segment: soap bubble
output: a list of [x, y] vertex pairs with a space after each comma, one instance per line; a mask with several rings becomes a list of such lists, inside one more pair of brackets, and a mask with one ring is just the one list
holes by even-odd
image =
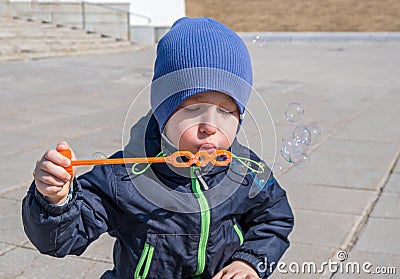
[[286, 161], [291, 162], [291, 153], [293, 149], [291, 141], [283, 141], [282, 143], [280, 152], [282, 156]]
[[303, 116], [304, 114], [304, 109], [302, 105], [298, 103], [294, 102], [289, 104], [288, 105], [285, 112], [286, 119], [291, 122], [295, 122], [300, 120]]
[[93, 153], [90, 159], [93, 160], [107, 159], [107, 157], [104, 153], [100, 152], [97, 152]]
[[[304, 165], [304, 163], [310, 161], [309, 153], [310, 145], [316, 143], [319, 139], [321, 135], [321, 131], [315, 122], [313, 122], [308, 125], [298, 125], [291, 131], [285, 134], [282, 138], [282, 142], [280, 152], [282, 156], [286, 161], [299, 165]], [[287, 107], [285, 113], [286, 119], [291, 122], [295, 122], [299, 120], [303, 117], [304, 113], [304, 109], [301, 104], [296, 102], [291, 102]]]
[[303, 142], [296, 141], [295, 139], [286, 139], [282, 141], [282, 143], [280, 153], [285, 160], [291, 163], [295, 163], [296, 164], [308, 159], [309, 148], [308, 145]]
[[314, 144], [319, 141], [321, 135], [321, 131], [320, 129], [315, 122], [314, 122], [307, 125], [307, 129], [310, 131], [311, 139], [311, 144]]
[[252, 41], [253, 43], [257, 43], [260, 39], [260, 36], [258, 35], [254, 36], [253, 35]]
[[311, 133], [307, 126], [303, 125], [299, 125], [297, 126], [296, 126], [293, 132], [293, 139], [297, 142], [302, 142], [308, 145], [311, 143]]

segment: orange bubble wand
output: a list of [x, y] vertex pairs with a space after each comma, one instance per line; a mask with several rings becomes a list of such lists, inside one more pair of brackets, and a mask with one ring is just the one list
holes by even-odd
[[[194, 154], [189, 151], [177, 151], [168, 156], [162, 157], [154, 157], [132, 158], [123, 158], [103, 159], [81, 160], [71, 160], [72, 159], [71, 149], [59, 151], [61, 154], [70, 159], [72, 164], [65, 168], [69, 174], [73, 175], [73, 166], [95, 165], [114, 164], [124, 164], [147, 163], [167, 163], [172, 165], [176, 167], [189, 167], [195, 164], [195, 165], [203, 167], [210, 163], [216, 166], [225, 166], [229, 164], [232, 160], [232, 153], [226, 150], [217, 150], [211, 153], [204, 150], [200, 150]], [[183, 162], [182, 158], [186, 158], [188, 160]]]

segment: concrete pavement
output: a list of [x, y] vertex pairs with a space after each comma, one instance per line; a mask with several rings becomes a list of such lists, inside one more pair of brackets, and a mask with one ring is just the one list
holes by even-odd
[[[296, 125], [285, 120], [284, 113], [287, 104], [296, 101], [303, 105], [305, 113], [299, 124], [317, 122], [322, 131], [322, 138], [313, 148], [310, 162], [294, 167], [278, 156], [276, 161], [285, 168], [278, 179], [287, 192], [296, 217], [296, 225], [291, 237], [292, 245], [282, 259], [287, 266], [274, 273], [273, 278], [370, 278], [398, 278], [399, 275], [387, 275], [350, 274], [325, 268], [322, 272], [292, 272], [304, 262], [313, 262], [319, 267], [324, 262], [335, 261], [338, 251], [345, 250], [349, 261], [362, 263], [368, 261], [376, 267], [394, 267], [400, 272], [400, 243], [397, 237], [400, 233], [400, 169], [398, 161], [400, 149], [400, 126], [398, 122], [400, 99], [400, 58], [398, 54], [400, 43], [393, 42], [335, 43], [314, 42], [268, 43], [262, 46], [248, 42], [254, 68], [254, 87], [267, 104], [275, 125], [278, 140]], [[2, 162], [0, 169], [0, 278], [97, 278], [107, 269], [112, 267], [112, 239], [106, 235], [96, 242], [80, 257], [69, 256], [64, 259], [55, 259], [38, 253], [24, 235], [20, 215], [21, 201], [30, 183], [35, 162], [47, 149], [54, 147], [58, 140], [68, 140], [79, 158], [86, 158], [98, 150], [108, 155], [122, 148], [124, 122], [129, 106], [136, 96], [145, 96], [146, 90], [141, 93], [151, 80], [155, 49], [149, 48], [119, 54], [73, 57], [23, 62], [0, 63], [0, 158]], [[135, 110], [129, 113], [129, 120], [137, 119], [148, 109], [146, 97], [137, 99]], [[264, 109], [254, 94], [248, 104], [255, 116]], [[267, 148], [273, 150], [273, 141], [269, 141], [270, 129], [261, 129]], [[249, 138], [254, 141], [259, 135], [253, 134]]]

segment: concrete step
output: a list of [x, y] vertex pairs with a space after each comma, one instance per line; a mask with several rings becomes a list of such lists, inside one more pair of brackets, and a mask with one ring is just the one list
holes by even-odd
[[13, 36], [4, 36], [4, 38], [0, 32], [0, 45], [17, 45], [21, 43], [30, 43], [34, 44], [39, 43], [50, 43], [54, 42], [59, 43], [70, 43], [95, 42], [99, 42], [104, 43], [108, 42], [113, 43], [119, 43], [124, 42], [128, 44], [131, 42], [125, 41], [117, 41], [113, 38], [100, 38], [102, 37], [95, 38], [75, 37], [68, 36], [52, 37], [24, 37], [16, 36], [14, 33]]
[[110, 53], [118, 53], [131, 51], [138, 50], [140, 47], [132, 45], [127, 47], [110, 48], [104, 49], [90, 49], [84, 50], [80, 49], [79, 51], [72, 50], [58, 51], [57, 52], [53, 51], [34, 53], [18, 53], [0, 54], [0, 62], [14, 61], [25, 60], [40, 59], [44, 59], [60, 57], [68, 56], [85, 55], [105, 54]]
[[52, 36], [67, 35], [72, 36], [70, 35], [79, 36], [85, 36], [89, 35], [94, 36], [101, 36], [98, 34], [93, 34], [95, 33], [89, 34], [80, 30], [59, 30], [54, 28], [50, 29], [41, 29], [40, 27], [32, 28], [24, 28], [20, 27], [22, 28], [16, 28], [2, 29], [2, 32], [6, 31], [10, 33], [13, 33], [19, 35], [24, 35], [32, 37], [41, 36]]
[[16, 18], [10, 15], [0, 15], [0, 61], [24, 60], [55, 57], [73, 55], [119, 52], [132, 50], [139, 48], [128, 41], [118, 40], [97, 34], [92, 32], [90, 33], [84, 30], [44, 23], [37, 21]]
[[100, 34], [83, 32], [82, 30], [71, 30], [67, 31], [63, 30], [58, 31], [56, 30], [52, 31], [32, 30], [20, 30], [22, 29], [14, 30], [0, 30], [0, 38], [11, 38], [18, 37], [30, 39], [44, 38], [55, 39], [61, 38], [72, 37], [79, 39], [86, 39], [90, 40], [95, 39], [110, 38], [112, 37], [105, 36]]
[[46, 43], [42, 42], [38, 42], [34, 44], [30, 42], [22, 43], [15, 45], [0, 45], [0, 54], [7, 54], [15, 52], [18, 53], [34, 53], [47, 52], [51, 51], [53, 52], [74, 51], [78, 51], [95, 50], [99, 51], [103, 49], [114, 48], [119, 48], [132, 47], [132, 44], [125, 42], [107, 42], [90, 41], [86, 42], [71, 42], [67, 43], [53, 42]]

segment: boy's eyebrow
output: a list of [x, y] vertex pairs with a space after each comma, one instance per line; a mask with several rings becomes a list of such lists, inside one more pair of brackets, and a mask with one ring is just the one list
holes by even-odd
[[[235, 103], [231, 96], [227, 95], [226, 96], [226, 100], [224, 100], [223, 99], [222, 104], [230, 105], [228, 104], [234, 104], [235, 106]], [[199, 94], [198, 95], [194, 95], [189, 98], [196, 101], [200, 100], [200, 101], [205, 97]]]
[[[236, 103], [233, 101], [223, 101], [219, 103], [216, 105], [228, 108], [232, 107], [232, 109], [237, 107]], [[210, 103], [203, 100], [201, 99], [203, 98], [194, 98], [190, 101], [194, 101], [196, 103], [203, 103], [208, 104]], [[188, 103], [191, 105], [194, 105], [192, 104]]]

